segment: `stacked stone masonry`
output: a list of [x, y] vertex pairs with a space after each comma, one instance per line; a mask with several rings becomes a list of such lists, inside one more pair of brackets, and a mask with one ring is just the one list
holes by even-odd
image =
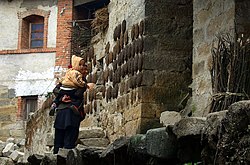
[[[132, 2], [131, 12], [138, 2], [132, 1], [126, 4], [124, 1], [119, 2], [119, 6], [115, 1], [111, 1], [109, 5], [114, 7], [110, 9], [109, 19], [118, 20], [109, 25], [108, 34], [104, 33], [96, 36], [92, 39], [93, 46], [83, 55], [84, 59], [89, 62], [90, 73], [87, 78], [89, 82], [93, 82], [97, 84], [96, 90], [86, 92], [84, 96], [85, 104], [85, 110], [89, 113], [86, 117], [97, 121], [89, 123], [88, 119], [84, 120], [82, 125], [87, 126], [88, 124], [101, 125], [107, 132], [108, 137], [112, 141], [121, 136], [130, 136], [139, 133], [144, 133], [147, 129], [159, 126], [159, 121], [160, 113], [166, 110], [172, 110], [179, 111], [178, 103], [189, 93], [188, 86], [191, 81], [191, 65], [186, 64], [191, 57], [192, 44], [192, 2], [188, 1], [182, 4], [169, 2], [163, 2], [159, 3], [146, 1], [145, 5], [134, 11], [137, 12], [137, 18], [133, 19], [126, 17], [119, 18], [113, 13], [122, 6], [126, 9]], [[157, 13], [157, 18], [155, 15], [158, 10], [170, 11], [173, 13]], [[185, 13], [175, 12], [177, 8], [182, 8]], [[160, 21], [165, 21], [170, 27], [165, 26]], [[100, 41], [99, 36], [104, 36], [103, 40], [107, 42]], [[176, 42], [175, 47], [169, 42]], [[174, 77], [175, 84], [170, 83]], [[121, 10], [120, 13], [128, 11]], [[97, 50], [103, 47], [102, 51]], [[99, 43], [104, 43], [101, 47]], [[158, 25], [157, 30], [155, 25]]]

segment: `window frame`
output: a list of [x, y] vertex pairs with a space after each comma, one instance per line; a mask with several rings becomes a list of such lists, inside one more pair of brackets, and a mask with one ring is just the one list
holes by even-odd
[[29, 114], [36, 111], [38, 107], [38, 96], [24, 96], [22, 97], [23, 103], [23, 119], [24, 121], [29, 119]]
[[[44, 23], [30, 23], [29, 30], [29, 47], [30, 49], [43, 48], [44, 46], [44, 39], [45, 41], [44, 32]], [[32, 31], [32, 25], [39, 25], [37, 24], [43, 25], [43, 29], [41, 30], [36, 30]], [[36, 33], [42, 33], [42, 38], [38, 38], [32, 39], [32, 34], [33, 34]], [[32, 46], [32, 41], [42, 41], [42, 45], [38, 46]]]
[[[17, 14], [19, 21], [18, 40], [18, 45], [17, 50], [22, 50], [31, 49], [32, 51], [35, 50], [42, 50], [47, 48], [48, 34], [48, 27], [50, 12], [52, 11], [48, 10], [48, 11], [40, 9], [33, 9], [25, 11], [22, 12], [18, 12]], [[30, 27], [30, 23], [42, 23], [40, 22], [34, 22], [30, 20], [33, 20], [28, 17], [32, 17], [34, 16], [43, 17], [43, 21], [42, 22], [44, 25], [43, 43], [43, 47], [39, 47], [31, 48], [30, 45], [30, 32], [29, 34]], [[26, 21], [28, 21], [27, 26], [29, 27], [25, 28]], [[24, 30], [28, 29], [27, 30], [27, 31]], [[27, 37], [26, 35], [27, 33]]]

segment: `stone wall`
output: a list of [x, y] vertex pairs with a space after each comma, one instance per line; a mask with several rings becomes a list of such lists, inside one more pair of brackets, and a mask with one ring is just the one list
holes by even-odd
[[160, 113], [165, 110], [174, 111], [179, 111], [186, 103], [182, 101], [189, 92], [188, 86], [191, 82], [192, 31], [192, 1], [160, 1], [155, 2], [149, 1], [120, 1], [112, 0], [108, 6], [109, 14], [109, 26], [106, 32], [97, 34], [92, 40], [93, 46], [85, 55], [91, 62], [91, 73], [88, 77], [88, 80], [97, 83], [97, 87], [94, 91], [90, 91], [85, 94], [85, 110], [89, 112], [86, 119], [83, 121], [82, 126], [101, 126], [105, 129], [107, 134], [111, 141], [121, 136], [130, 136], [139, 133], [144, 133], [150, 128], [159, 126], [159, 121]]
[[[191, 84], [191, 74], [192, 66], [191, 68], [192, 52], [192, 1], [188, 0], [182, 1], [177, 1], [157, 1], [159, 2], [146, 1], [145, 7], [146, 11], [145, 36], [146, 34], [145, 43], [145, 58], [143, 68], [150, 73], [146, 75], [153, 75], [154, 80], [154, 84], [148, 85], [153, 92], [150, 100], [165, 107], [160, 111], [178, 111], [186, 105], [182, 101], [189, 92], [188, 85]], [[145, 92], [149, 90], [146, 88]]]
[[[92, 41], [94, 49], [91, 49], [88, 54], [92, 54], [96, 56], [97, 66], [93, 62], [91, 74], [88, 78], [88, 80], [97, 83], [97, 87], [94, 91], [85, 93], [85, 98], [86, 102], [85, 109], [89, 114], [82, 124], [82, 126], [97, 126], [101, 125], [107, 132], [109, 138], [112, 140], [120, 136], [125, 136], [128, 134], [135, 133], [136, 129], [131, 129], [126, 131], [124, 125], [129, 121], [125, 117], [124, 111], [131, 109], [138, 109], [138, 116], [134, 120], [134, 128], [139, 127], [140, 122], [138, 118], [140, 115], [140, 111], [138, 97], [138, 89], [136, 89], [135, 81], [137, 73], [139, 73], [138, 65], [139, 55], [142, 56], [143, 32], [139, 32], [139, 25], [144, 26], [145, 13], [144, 0], [132, 0], [128, 1], [122, 0], [123, 1], [113, 0], [108, 4], [109, 18], [109, 26], [106, 32], [97, 34]], [[138, 48], [135, 54], [135, 43], [141, 44], [140, 53]], [[137, 70], [133, 69], [134, 63], [137, 63]], [[133, 58], [137, 58], [137, 62], [134, 62]], [[141, 62], [141, 71], [142, 69], [142, 58], [140, 58]], [[135, 28], [137, 32], [135, 36]], [[132, 82], [132, 77], [133, 79], [133, 85]]]
[[51, 152], [51, 148], [48, 146], [52, 147], [51, 143], [53, 144], [53, 142], [51, 142], [51, 136], [53, 135], [53, 122], [55, 118], [50, 116], [49, 115], [49, 108], [52, 102], [53, 98], [49, 97], [43, 104], [41, 108], [38, 110], [32, 115], [30, 121], [29, 119], [26, 126], [25, 135], [25, 151], [24, 149], [25, 155], [24, 160], [27, 160], [28, 156], [29, 156], [35, 153], [36, 154], [44, 155], [47, 152]]
[[192, 71], [193, 82], [191, 86], [193, 93], [192, 103], [189, 107], [193, 113], [194, 116], [206, 116], [209, 112], [212, 100], [213, 92], [212, 90], [211, 75], [210, 71], [212, 67], [212, 56], [211, 52], [212, 48], [216, 43], [217, 36], [221, 34], [229, 34], [233, 39], [238, 33], [238, 37], [242, 37], [242, 35], [249, 35], [249, 22], [250, 24], [249, 15], [249, 2], [245, 0], [241, 1], [230, 0], [226, 1], [217, 1], [213, 0], [205, 1], [200, 1], [196, 0], [198, 1], [194, 1], [194, 5], [193, 10], [194, 14], [193, 45], [193, 73]]
[[246, 0], [241, 0], [243, 1], [235, 1], [236, 5], [236, 16], [235, 14], [236, 20], [236, 32], [239, 34], [243, 34], [249, 36], [250, 22], [250, 13], [249, 9], [250, 5], [250, 2]]
[[192, 74], [193, 80], [191, 87], [192, 87], [192, 105], [189, 106], [194, 116], [206, 116], [209, 112], [212, 97], [213, 93], [212, 90], [211, 75], [210, 71], [212, 66], [212, 60], [211, 51], [213, 42], [218, 34], [223, 33], [228, 33], [232, 35], [234, 34], [235, 28], [234, 24], [235, 20], [235, 1], [233, 0], [224, 1], [220, 0], [219, 1], [215, 0], [204, 1], [196, 0], [193, 5], [193, 21], [194, 19], [193, 28], [193, 70]]

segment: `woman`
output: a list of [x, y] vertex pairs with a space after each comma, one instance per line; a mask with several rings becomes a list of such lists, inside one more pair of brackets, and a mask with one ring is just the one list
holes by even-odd
[[85, 115], [83, 108], [83, 93], [88, 89], [92, 89], [94, 85], [93, 83], [87, 83], [86, 78], [88, 72], [87, 67], [83, 58], [73, 55], [71, 60], [72, 62], [72, 67], [67, 72], [61, 83], [60, 89], [58, 94], [54, 101], [53, 106], [56, 106], [57, 108], [56, 118], [54, 124], [55, 131], [54, 148], [54, 154], [58, 154], [59, 148], [71, 149], [74, 148], [78, 137], [79, 132], [80, 122], [84, 119]]

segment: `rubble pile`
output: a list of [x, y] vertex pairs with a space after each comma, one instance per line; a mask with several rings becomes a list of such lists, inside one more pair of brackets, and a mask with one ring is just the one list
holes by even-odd
[[25, 139], [21, 139], [9, 138], [5, 141], [7, 142], [0, 141], [0, 164], [3, 165], [7, 164], [9, 165], [20, 164], [24, 163], [24, 158], [23, 160], [24, 154]]

